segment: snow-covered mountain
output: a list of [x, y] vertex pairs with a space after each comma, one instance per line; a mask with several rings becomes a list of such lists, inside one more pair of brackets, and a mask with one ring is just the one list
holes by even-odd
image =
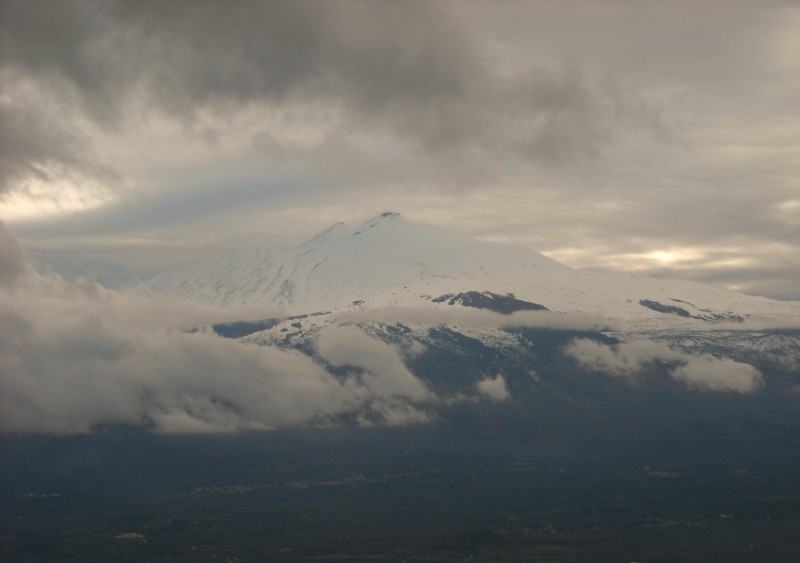
[[480, 241], [449, 230], [410, 221], [396, 213], [384, 213], [354, 227], [338, 223], [300, 245], [291, 248], [275, 247], [229, 255], [157, 276], [136, 288], [141, 293], [167, 295], [209, 304], [266, 311], [282, 310], [288, 315], [352, 308], [354, 303], [364, 308], [476, 306], [475, 294], [503, 296], [558, 312], [580, 311], [642, 330], [675, 327], [697, 327], [719, 322], [765, 321], [772, 325], [796, 326], [800, 317], [800, 302], [777, 301], [689, 282], [660, 280], [638, 275], [590, 272], [570, 268], [528, 248]]
[[[298, 246], [234, 254], [161, 275], [142, 285], [138, 290], [228, 307], [246, 320], [203, 327], [252, 349], [256, 345], [303, 354], [347, 385], [394, 390], [356, 418], [367, 423], [392, 423], [399, 407], [408, 421], [435, 404], [531, 397], [549, 393], [551, 397], [604, 396], [603, 409], [627, 408], [628, 388], [598, 383], [587, 375], [606, 375], [659, 396], [663, 391], [691, 400], [684, 392], [695, 390], [758, 395], [761, 390], [777, 398], [794, 397], [800, 387], [800, 302], [782, 302], [687, 282], [661, 280], [635, 275], [590, 272], [570, 268], [528, 248], [478, 241], [451, 231], [410, 221], [395, 213], [384, 213], [356, 226], [335, 225]], [[396, 394], [399, 387], [413, 392]], [[388, 404], [392, 414], [381, 414]]]
[[396, 213], [385, 213], [352, 228], [339, 222], [301, 245], [290, 248], [277, 247], [226, 256], [156, 277], [141, 286], [149, 292], [172, 294], [203, 302], [226, 306], [281, 307], [293, 312], [304, 312], [341, 307], [358, 300], [371, 300], [393, 293], [423, 294], [456, 289], [505, 289], [514, 285], [510, 278], [533, 278], [539, 280], [551, 280], [568, 271], [566, 267], [538, 253], [526, 249], [476, 241], [457, 233], [409, 221]]

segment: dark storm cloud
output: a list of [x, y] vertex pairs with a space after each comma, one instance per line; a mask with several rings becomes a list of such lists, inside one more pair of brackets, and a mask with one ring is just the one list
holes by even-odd
[[[192, 128], [201, 110], [223, 115], [252, 103], [276, 108], [292, 105], [295, 119], [324, 106], [330, 125], [342, 134], [355, 130], [398, 136], [426, 151], [496, 153], [502, 150], [514, 150], [523, 158], [554, 160], [597, 153], [607, 132], [603, 115], [589, 88], [575, 70], [532, 67], [513, 74], [501, 73], [490, 48], [471, 30], [472, 24], [448, 4], [415, 2], [399, 4], [363, 2], [112, 2], [108, 1], [38, 2], [10, 1], [4, 7], [3, 64], [11, 79], [25, 78], [43, 89], [58, 89], [64, 97], [74, 97], [83, 114], [103, 128], [114, 130], [128, 104], [138, 102]], [[40, 124], [25, 129], [32, 145], [38, 138], [41, 150], [31, 158], [53, 158], [66, 164], [87, 152], [73, 142], [51, 143]], [[203, 132], [214, 139], [214, 129]]]

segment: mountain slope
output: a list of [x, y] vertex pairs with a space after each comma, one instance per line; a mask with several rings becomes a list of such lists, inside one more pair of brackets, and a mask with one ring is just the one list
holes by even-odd
[[528, 249], [477, 241], [454, 232], [412, 222], [395, 213], [385, 213], [355, 227], [337, 224], [294, 248], [271, 248], [254, 252], [233, 254], [159, 276], [144, 283], [140, 288], [148, 292], [180, 295], [194, 300], [221, 305], [280, 306], [290, 309], [305, 310], [342, 306], [357, 300], [372, 299], [394, 290], [413, 287], [425, 290], [451, 287], [449, 281], [466, 282], [469, 289], [499, 287], [504, 279], [516, 277], [528, 269], [542, 279], [551, 279], [570, 271], [567, 267]]
[[168, 295], [223, 306], [270, 310], [277, 307], [294, 314], [343, 308], [360, 301], [372, 308], [433, 305], [441, 296], [466, 292], [491, 292], [535, 303], [555, 312], [581, 311], [612, 320], [631, 321], [644, 328], [695, 325], [712, 322], [733, 322], [764, 317], [774, 322], [796, 322], [800, 315], [800, 302], [780, 302], [688, 282], [660, 280], [634, 275], [590, 272], [572, 269], [528, 248], [480, 241], [449, 230], [412, 222], [395, 213], [384, 213], [352, 228], [340, 222], [300, 245], [290, 248], [272, 248], [229, 255], [155, 277], [138, 287], [139, 292]]

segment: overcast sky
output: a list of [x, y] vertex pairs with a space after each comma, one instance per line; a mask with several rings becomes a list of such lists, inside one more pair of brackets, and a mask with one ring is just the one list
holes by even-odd
[[95, 273], [107, 283], [119, 283], [237, 249], [299, 243], [336, 221], [357, 222], [385, 210], [487, 239], [527, 245], [572, 266], [628, 270], [700, 281], [771, 297], [800, 299], [800, 4], [788, 1], [689, 1], [377, 2], [1, 1], [0, 89], [0, 217], [38, 264], [75, 274]]

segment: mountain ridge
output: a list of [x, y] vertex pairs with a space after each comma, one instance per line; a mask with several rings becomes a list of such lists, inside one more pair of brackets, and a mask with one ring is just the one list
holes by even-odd
[[354, 302], [363, 302], [371, 308], [430, 305], [425, 296], [488, 292], [500, 295], [514, 294], [521, 300], [535, 303], [555, 312], [579, 311], [611, 319], [618, 319], [647, 328], [714, 322], [735, 322], [750, 318], [783, 319], [790, 324], [800, 318], [800, 302], [781, 302], [683, 281], [661, 280], [633, 274], [605, 273], [577, 270], [557, 262], [530, 248], [476, 240], [454, 231], [411, 221], [396, 212], [384, 212], [356, 226], [337, 223], [294, 247], [275, 247], [231, 254], [155, 277], [138, 286], [137, 292], [164, 295], [227, 307], [282, 310], [291, 315], [346, 308]]

